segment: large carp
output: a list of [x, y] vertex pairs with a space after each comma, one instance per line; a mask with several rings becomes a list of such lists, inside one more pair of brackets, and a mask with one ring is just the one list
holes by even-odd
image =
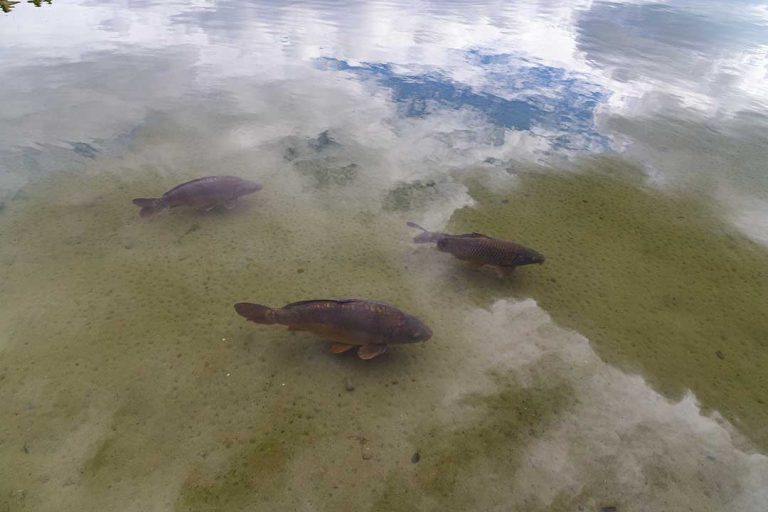
[[172, 208], [183, 205], [189, 206], [202, 211], [207, 211], [220, 206], [230, 209], [234, 207], [239, 197], [258, 191], [262, 188], [258, 183], [233, 176], [210, 176], [196, 179], [179, 185], [167, 191], [159, 198], [138, 198], [133, 200], [134, 204], [141, 207], [140, 217], [149, 217], [155, 215], [166, 208]]
[[498, 239], [479, 233], [472, 233], [457, 235], [435, 232], [431, 232], [412, 222], [407, 222], [408, 227], [419, 228], [422, 232], [413, 239], [415, 243], [436, 243], [438, 250], [449, 253], [458, 258], [478, 267], [486, 265], [495, 267], [499, 270], [512, 270], [516, 267], [535, 263], [542, 264], [546, 257], [534, 250], [512, 241]]
[[308, 331], [326, 338], [334, 342], [331, 348], [332, 353], [345, 352], [357, 346], [357, 355], [362, 359], [371, 359], [385, 352], [389, 344], [397, 344], [421, 342], [431, 338], [433, 332], [423, 322], [391, 305], [385, 303], [360, 299], [320, 299], [295, 302], [280, 308], [273, 308], [253, 303], [238, 303], [234, 306], [237, 313], [249, 320], [261, 324], [278, 324], [288, 326], [289, 330], [300, 331]]

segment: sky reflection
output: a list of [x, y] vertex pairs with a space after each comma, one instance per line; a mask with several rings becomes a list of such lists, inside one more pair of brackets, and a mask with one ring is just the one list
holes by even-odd
[[[159, 3], [154, 1], [54, 3], [39, 9], [25, 3], [0, 17], [0, 29], [9, 43], [0, 48], [0, 76], [6, 84], [0, 134], [0, 162], [26, 147], [39, 151], [40, 145], [74, 148], [130, 130], [149, 110], [187, 102], [189, 90], [203, 97], [238, 94], [230, 87], [233, 78], [257, 85], [297, 79], [309, 88], [319, 62], [326, 71], [361, 82], [361, 102], [384, 93], [401, 116], [414, 118], [474, 111], [496, 132], [490, 144], [506, 148], [493, 157], [536, 160], [610, 151], [629, 151], [644, 164], [667, 176], [697, 176], [701, 169], [687, 158], [671, 162], [654, 156], [668, 150], [648, 145], [649, 138], [620, 128], [628, 123], [664, 122], [672, 108], [676, 120], [744, 133], [764, 129], [768, 100], [768, 13], [760, 2], [636, 2], [453, 2], [339, 2], [310, 3], [208, 1]], [[55, 111], [50, 125], [28, 121]], [[727, 161], [737, 176], [742, 173], [740, 161]], [[64, 101], [78, 106], [71, 110], [63, 109]], [[504, 143], [510, 140], [524, 140], [526, 145]], [[26, 86], [13, 86], [19, 75]], [[78, 80], [60, 73], [77, 73]]]

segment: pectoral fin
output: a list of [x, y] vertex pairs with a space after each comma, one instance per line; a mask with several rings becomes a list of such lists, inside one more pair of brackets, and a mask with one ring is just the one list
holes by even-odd
[[359, 358], [365, 360], [372, 359], [386, 352], [387, 350], [387, 345], [383, 344], [376, 344], [374, 345], [364, 345], [359, 348], [357, 353]]
[[333, 343], [330, 349], [331, 353], [338, 354], [346, 352], [350, 350], [355, 347], [352, 345], [345, 344], [339, 343]]
[[205, 213], [211, 212], [211, 211], [217, 207], [217, 203], [211, 203], [213, 204], [208, 204], [200, 206], [196, 208], [198, 212]]
[[230, 210], [234, 209], [237, 205], [237, 199], [233, 199], [226, 201], [224, 204], [224, 208], [228, 210]]

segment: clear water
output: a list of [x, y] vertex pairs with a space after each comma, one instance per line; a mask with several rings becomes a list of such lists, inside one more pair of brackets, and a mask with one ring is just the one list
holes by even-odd
[[[102, 2], [2, 3], [0, 30], [0, 511], [398, 510], [619, 510], [763, 511], [768, 500], [768, 11], [759, 1], [524, 2]], [[327, 343], [312, 335], [244, 322], [231, 307], [244, 300], [277, 306], [300, 299], [351, 296], [389, 301], [422, 318], [436, 333], [428, 343], [398, 347], [370, 362], [329, 354]], [[412, 243], [408, 220], [449, 232], [477, 231], [521, 242], [545, 253], [548, 262], [505, 278], [464, 267], [450, 256]], [[232, 174], [260, 181], [265, 187], [232, 211], [204, 214], [178, 208], [150, 222], [141, 221], [130, 199], [159, 194], [182, 181], [210, 174]]]

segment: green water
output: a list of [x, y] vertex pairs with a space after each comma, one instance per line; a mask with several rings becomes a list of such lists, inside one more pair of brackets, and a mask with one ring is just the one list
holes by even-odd
[[[0, 14], [2, 102], [0, 109], [0, 512], [351, 511], [764, 512], [768, 497], [768, 226], [766, 51], [768, 38], [765, 7], [756, 0], [696, 2], [562, 1], [472, 2], [176, 2], [71, 2], [8, 3]], [[329, 353], [329, 342], [310, 334], [247, 322], [232, 309], [241, 300], [277, 307], [300, 299], [357, 297], [389, 302], [424, 321], [435, 333], [427, 343], [399, 345], [371, 361]], [[548, 258], [502, 278], [490, 269], [474, 269], [427, 244], [415, 244], [408, 221], [449, 233], [479, 232], [525, 244]], [[143, 221], [131, 199], [156, 196], [185, 181], [207, 175], [236, 175], [264, 185], [232, 210], [203, 214], [181, 207]]]
[[[768, 318], [765, 300], [768, 295], [768, 251], [725, 225], [708, 204], [682, 190], [663, 193], [643, 185], [636, 171], [617, 160], [600, 160], [583, 165], [582, 173], [523, 173], [516, 188], [499, 194], [474, 181], [470, 189], [479, 206], [457, 211], [450, 226], [455, 231], [477, 230], [523, 241], [554, 255], [541, 272], [524, 274], [510, 287], [517, 296], [532, 296], [559, 323], [588, 336], [603, 359], [629, 371], [642, 373], [652, 384], [670, 397], [679, 397], [690, 388], [708, 410], [718, 410], [764, 450], [768, 447], [768, 406], [761, 391], [768, 385], [768, 373], [762, 370], [768, 365]], [[491, 282], [486, 284], [502, 296], [510, 289]]]
[[[766, 251], [720, 224], [705, 205], [684, 195], [660, 194], [627, 175], [633, 169], [614, 159], [587, 163], [582, 171], [527, 172], [501, 187], [489, 171], [471, 170], [463, 174], [476, 205], [457, 210], [448, 226], [453, 231], [477, 229], [534, 246], [548, 256], [546, 265], [519, 269], [510, 279], [470, 269], [432, 248], [412, 244], [403, 220], [419, 211], [387, 213], [387, 191], [378, 200], [338, 201], [361, 184], [318, 188], [303, 173], [276, 174], [234, 211], [203, 215], [179, 208], [149, 222], [140, 221], [129, 199], [185, 179], [186, 175], [71, 173], [30, 186], [9, 202], [0, 219], [3, 295], [15, 299], [3, 311], [2, 422], [4, 426], [2, 494], [11, 510], [100, 510], [117, 506], [148, 510], [273, 510], [275, 506], [336, 511], [351, 506], [377, 510], [447, 510], [488, 509], [507, 503], [536, 510], [619, 504], [633, 511], [642, 500], [669, 500], [681, 504], [695, 495], [704, 510], [714, 510], [733, 499], [734, 490], [702, 495], [713, 480], [737, 483], [748, 459], [725, 460], [712, 476], [671, 489], [665, 476], [631, 488], [602, 474], [597, 468], [614, 466], [633, 456], [648, 474], [685, 474], [690, 461], [647, 459], [626, 446], [605, 455], [586, 482], [594, 491], [575, 495], [568, 487], [550, 497], [507, 484], [501, 476], [527, 475], [533, 490], [547, 479], [531, 473], [529, 451], [540, 442], [545, 447], [569, 415], [580, 415], [587, 433], [612, 411], [632, 429], [656, 426], [654, 416], [633, 420], [619, 413], [626, 383], [581, 340], [557, 327], [534, 305], [505, 306], [496, 299], [532, 296], [559, 325], [586, 335], [604, 361], [641, 374], [674, 401], [690, 387], [708, 410], [719, 411], [751, 441], [735, 439], [740, 449], [765, 448], [765, 404], [758, 402], [765, 354], [760, 345], [766, 326], [759, 296], [765, 292]], [[435, 337], [423, 345], [396, 346], [388, 355], [369, 362], [328, 354], [327, 344], [309, 335], [245, 323], [232, 311], [232, 303], [246, 299], [272, 305], [310, 297], [363, 296], [391, 302], [427, 321]], [[691, 440], [662, 441], [667, 450], [733, 454], [732, 438], [694, 432]], [[607, 391], [586, 382], [602, 373], [618, 380]], [[607, 392], [593, 418], [579, 411]], [[571, 448], [598, 442], [582, 431]], [[508, 306], [517, 314], [488, 313]], [[655, 394], [641, 383], [645, 398]]]

